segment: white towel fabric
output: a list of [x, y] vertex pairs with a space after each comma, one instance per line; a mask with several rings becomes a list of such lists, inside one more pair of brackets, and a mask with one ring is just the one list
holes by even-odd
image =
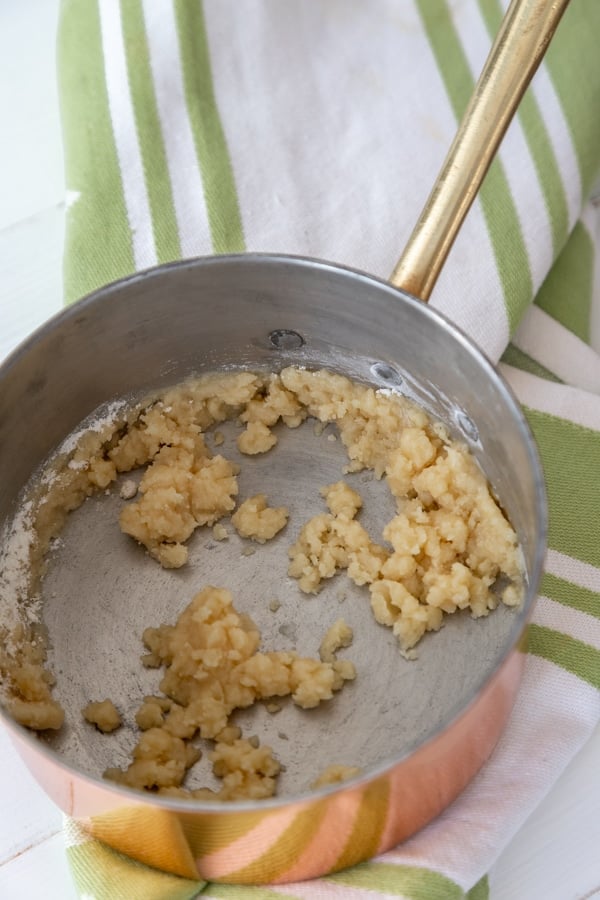
[[[464, 3], [457, 0], [284, 0], [204, 0], [99, 0], [86, 4], [65, 0], [59, 37], [60, 73], [68, 188], [75, 200], [67, 211], [66, 280], [69, 301], [128, 272], [179, 257], [246, 250], [303, 254], [341, 262], [384, 277], [390, 273], [431, 188], [506, 5], [497, 0]], [[392, 890], [376, 865], [318, 881], [277, 887], [277, 895], [308, 898], [415, 896], [493, 896], [493, 863], [595, 728], [600, 716], [600, 549], [600, 366], [599, 213], [591, 199], [600, 161], [600, 64], [595, 40], [600, 28], [600, 4], [593, 0], [572, 3], [450, 255], [431, 302], [462, 327], [497, 362], [524, 405], [543, 457], [550, 502], [550, 554], [531, 631], [525, 678], [511, 721], [494, 755], [461, 797], [428, 828], [377, 861], [398, 870]], [[70, 853], [83, 895], [91, 882], [88, 863], [76, 856], [87, 842], [79, 838]], [[206, 886], [202, 896], [252, 897], [254, 890]]]

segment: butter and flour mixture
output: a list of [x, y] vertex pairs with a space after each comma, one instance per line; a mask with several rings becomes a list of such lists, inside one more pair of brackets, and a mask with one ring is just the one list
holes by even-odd
[[[376, 623], [393, 629], [401, 654], [410, 659], [424, 634], [441, 628], [444, 618], [460, 609], [484, 617], [500, 603], [517, 607], [522, 595], [521, 556], [514, 531], [497, 504], [479, 467], [464, 446], [451, 440], [443, 427], [403, 396], [378, 391], [331, 372], [288, 368], [277, 374], [242, 372], [191, 379], [134, 408], [123, 408], [101, 428], [82, 433], [45, 476], [29, 500], [32, 539], [27, 547], [31, 600], [38, 590], [48, 549], [59, 536], [67, 516], [95, 492], [118, 490], [123, 503], [116, 527], [144, 549], [146, 565], [183, 570], [196, 531], [209, 529], [215, 540], [226, 541], [233, 529], [260, 553], [263, 544], [290, 531], [288, 572], [302, 594], [317, 594], [327, 580], [337, 577], [361, 586]], [[241, 736], [229, 719], [235, 710], [290, 695], [295, 704], [308, 709], [330, 700], [347, 682], [362, 676], [349, 659], [337, 659], [337, 652], [351, 646], [352, 630], [343, 620], [315, 641], [320, 656], [306, 657], [289, 650], [262, 649], [259, 629], [244, 614], [244, 598], [230, 595], [225, 571], [222, 585], [198, 584], [188, 607], [168, 623], [144, 622], [145, 664], [164, 668], [159, 696], [147, 697], [135, 717], [140, 734], [128, 769], [111, 769], [106, 776], [136, 787], [183, 793], [186, 774], [198, 757], [197, 737], [215, 741], [210, 760], [222, 786], [218, 791], [194, 790], [189, 795], [219, 799], [258, 798], [273, 794], [280, 765], [269, 750]], [[347, 453], [346, 469], [335, 483], [314, 485], [314, 516], [296, 523], [266, 483], [259, 494], [240, 496], [240, 464], [221, 453], [218, 425], [232, 419], [239, 423], [237, 447], [250, 467], [254, 457], [278, 452], [277, 427], [296, 428], [308, 418], [316, 420], [315, 430], [331, 422]], [[5, 626], [0, 645], [0, 670], [5, 704], [16, 720], [35, 730], [61, 729], [64, 715], [52, 692], [53, 679], [44, 663], [44, 627], [26, 620]], [[386, 483], [396, 510], [380, 533], [372, 533], [361, 523], [362, 495], [344, 476], [365, 470]], [[141, 469], [139, 484], [121, 477]], [[337, 759], [332, 761], [333, 781], [341, 777]], [[118, 718], [111, 711], [108, 731], [118, 728]], [[119, 697], [110, 698], [118, 710]]]

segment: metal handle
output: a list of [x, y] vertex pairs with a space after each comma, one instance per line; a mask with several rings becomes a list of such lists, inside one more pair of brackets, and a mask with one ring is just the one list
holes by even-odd
[[439, 175], [405, 249], [389, 279], [391, 284], [427, 302], [451, 247], [523, 95], [541, 61], [569, 0], [512, 0], [490, 52]]

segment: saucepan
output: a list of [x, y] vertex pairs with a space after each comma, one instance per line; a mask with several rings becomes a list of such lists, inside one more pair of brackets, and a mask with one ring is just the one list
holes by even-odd
[[[327, 261], [265, 254], [202, 258], [161, 266], [104, 287], [47, 323], [11, 356], [0, 370], [0, 508], [3, 521], [13, 518], [24, 486], [58, 445], [95, 410], [118, 398], [134, 399], [201, 373], [241, 369], [279, 371], [290, 365], [326, 369], [415, 400], [471, 449], [517, 533], [526, 571], [525, 597], [519, 609], [500, 608], [482, 621], [457, 613], [440, 632], [424, 639], [416, 661], [402, 659], [392, 634], [374, 624], [359, 588], [330, 583], [318, 597], [304, 598], [286, 575], [285, 539], [279, 537], [249, 555], [235, 542], [198, 537], [182, 570], [163, 570], [114, 528], [118, 495], [92, 497], [69, 516], [43, 581], [44, 613], [57, 696], [66, 710], [66, 724], [55, 734], [33, 735], [2, 712], [2, 720], [34, 776], [58, 806], [97, 838], [140, 861], [180, 875], [234, 883], [285, 882], [318, 876], [363, 861], [401, 842], [429, 822], [459, 795], [491, 754], [508, 720], [521, 678], [525, 634], [544, 560], [546, 525], [544, 482], [536, 448], [519, 405], [496, 369], [466, 335], [426, 303], [451, 244], [524, 91], [558, 23], [567, 2], [530, 0], [512, 3], [429, 202], [389, 282]], [[127, 725], [114, 736], [101, 735], [84, 722], [79, 711], [89, 699], [114, 698], [128, 721], [139, 698], [152, 692], [152, 674], [139, 668], [142, 629], [174, 618], [205, 583], [226, 587], [260, 626], [265, 641], [315, 651], [323, 631], [344, 611], [355, 625], [352, 657], [359, 675], [327, 709], [241, 712], [238, 722], [246, 734], [253, 730], [286, 764], [277, 798], [219, 803], [143, 793], [102, 779], [103, 769], [122, 759], [134, 739]], [[291, 507], [290, 521], [304, 521], [312, 512], [319, 487], [340, 477], [334, 439], [316, 441], [311, 427], [283, 433], [278, 448], [254, 466], [243, 491], [265, 490]], [[343, 783], [309, 788], [313, 775], [333, 760], [360, 770]], [[365, 479], [361, 485], [379, 516], [386, 501], [377, 499], [378, 482]]]

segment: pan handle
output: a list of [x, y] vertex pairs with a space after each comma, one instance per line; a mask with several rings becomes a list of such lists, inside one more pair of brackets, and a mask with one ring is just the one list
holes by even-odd
[[456, 236], [476, 195], [501, 141], [527, 87], [539, 65], [570, 0], [512, 0], [505, 16], [443, 165], [423, 210], [400, 258], [389, 279], [391, 284], [427, 302]]

